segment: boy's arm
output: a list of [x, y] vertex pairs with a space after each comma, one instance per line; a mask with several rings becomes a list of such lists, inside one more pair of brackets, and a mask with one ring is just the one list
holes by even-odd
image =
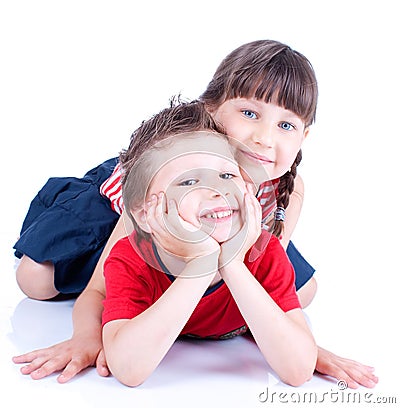
[[304, 197], [304, 183], [301, 177], [298, 174], [294, 180], [294, 190], [290, 196], [289, 204], [285, 211], [286, 215], [282, 237], [280, 241], [282, 246], [286, 249], [288, 245], [300, 215], [303, 203]]
[[301, 309], [294, 309], [285, 313], [280, 308], [242, 262], [234, 260], [223, 268], [221, 275], [230, 290], [241, 313], [249, 327], [253, 336], [266, 360], [284, 382], [294, 386], [298, 386], [309, 380], [312, 376], [316, 365], [317, 349], [315, 342], [302, 313]]
[[[220, 261], [220, 272], [261, 351], [267, 361], [283, 381], [294, 386], [300, 385], [311, 378], [315, 369], [317, 354], [317, 347], [301, 310], [297, 308], [285, 313], [275, 302], [266, 290], [252, 274], [244, 263], [245, 255], [260, 234], [261, 207], [252, 194], [245, 194], [243, 205], [241, 209], [245, 214], [244, 224], [240, 232], [232, 238], [221, 245]], [[269, 262], [275, 262], [275, 257], [279, 257], [279, 251], [283, 254], [281, 262], [288, 262], [283, 249], [276, 240], [269, 253]], [[270, 268], [269, 275], [273, 272]], [[285, 268], [286, 263], [281, 264]], [[269, 268], [267, 264], [263, 267]]]
[[14, 363], [29, 363], [21, 368], [22, 374], [30, 374], [33, 379], [39, 379], [61, 370], [63, 371], [58, 378], [58, 382], [65, 383], [78, 373], [89, 366], [96, 365], [100, 375], [107, 376], [109, 372], [102, 350], [101, 327], [101, 316], [103, 308], [102, 302], [105, 296], [105, 289], [103, 271], [104, 262], [115, 242], [130, 233], [133, 225], [127, 215], [123, 213], [116, 225], [108, 241], [98, 262], [91, 279], [82, 294], [77, 298], [73, 310], [73, 335], [70, 339], [47, 348], [33, 351], [13, 358]]
[[[155, 369], [171, 347], [190, 317], [205, 291], [213, 279], [218, 267], [218, 253], [209, 256], [192, 260], [187, 263], [183, 271], [174, 281], [164, 294], [150, 307], [132, 319], [123, 319], [111, 321], [105, 324], [103, 330], [103, 336], [104, 348], [110, 370], [119, 381], [128, 386], [136, 386], [141, 384]], [[205, 262], [209, 263], [208, 269], [213, 272], [204, 276], [198, 276], [200, 271], [204, 270]]]

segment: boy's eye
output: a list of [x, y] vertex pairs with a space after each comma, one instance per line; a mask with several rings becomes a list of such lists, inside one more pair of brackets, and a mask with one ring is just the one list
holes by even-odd
[[242, 110], [242, 113], [248, 118], [252, 119], [256, 119], [257, 117], [256, 113], [252, 112], [254, 111], [248, 110]]
[[232, 173], [227, 172], [225, 173], [221, 173], [219, 176], [220, 178], [225, 179], [232, 179], [236, 177], [236, 175]]
[[285, 130], [289, 131], [294, 129], [294, 126], [288, 122], [283, 122], [279, 124], [279, 128], [280, 127], [284, 130]]
[[179, 186], [191, 186], [197, 183], [199, 181], [196, 179], [189, 179], [185, 180], [179, 183]]

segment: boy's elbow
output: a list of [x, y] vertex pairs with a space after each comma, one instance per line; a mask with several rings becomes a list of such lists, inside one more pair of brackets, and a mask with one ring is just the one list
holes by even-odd
[[129, 387], [137, 387], [141, 385], [147, 378], [147, 376], [138, 375], [132, 374], [134, 375], [123, 375], [125, 374], [119, 375], [115, 374], [114, 376], [116, 377], [118, 381], [125, 385]]
[[132, 350], [128, 353], [124, 351], [127, 348], [124, 342], [121, 343], [121, 339], [114, 335], [115, 336], [103, 336], [103, 342], [104, 350], [108, 367], [111, 373], [118, 381], [127, 386], [132, 387], [136, 387], [142, 384], [151, 374], [154, 369], [151, 365], [148, 360], [144, 359], [143, 355], [133, 352]]
[[147, 371], [139, 367], [132, 367], [132, 364], [129, 364], [129, 367], [126, 366], [126, 362], [122, 362], [122, 364], [120, 365], [109, 363], [109, 367], [112, 374], [118, 381], [127, 386], [132, 387], [137, 387], [144, 383], [146, 379], [150, 376], [151, 372], [147, 372]]
[[308, 371], [295, 372], [291, 373], [285, 377], [281, 378], [283, 382], [291, 386], [296, 387], [302, 386], [304, 383], [308, 382], [312, 377], [314, 372], [313, 368], [312, 372]]
[[312, 344], [308, 353], [303, 354], [302, 359], [297, 365], [295, 364], [291, 365], [290, 369], [285, 372], [281, 377], [282, 381], [291, 386], [298, 387], [302, 385], [312, 379], [315, 369], [317, 360], [317, 356], [318, 350], [314, 341]]

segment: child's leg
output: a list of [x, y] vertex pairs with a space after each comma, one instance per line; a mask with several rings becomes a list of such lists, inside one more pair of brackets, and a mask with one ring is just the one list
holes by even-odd
[[317, 289], [317, 284], [316, 279], [313, 277], [308, 281], [299, 289], [297, 291], [300, 303], [303, 309], [307, 307], [312, 301], [316, 293]]
[[54, 284], [54, 266], [51, 262], [37, 263], [27, 256], [23, 255], [16, 271], [16, 276], [17, 282], [21, 290], [30, 298], [40, 300], [45, 300], [53, 298], [59, 293]]
[[19, 239], [14, 246], [16, 256], [22, 259], [17, 269], [16, 278], [19, 286], [26, 295], [35, 299], [51, 299], [59, 293], [66, 294], [78, 294], [84, 289], [92, 274], [102, 250], [119, 217], [112, 209], [109, 200], [101, 195], [99, 189], [102, 182], [110, 176], [117, 162], [117, 159], [110, 159], [90, 171], [81, 179], [73, 177], [51, 178], [33, 200], [23, 224]]
[[316, 293], [317, 287], [317, 283], [313, 275], [315, 270], [304, 258], [290, 240], [287, 249], [287, 254], [294, 268], [296, 280], [295, 283], [297, 292], [302, 308], [306, 307], [310, 304], [314, 297]]

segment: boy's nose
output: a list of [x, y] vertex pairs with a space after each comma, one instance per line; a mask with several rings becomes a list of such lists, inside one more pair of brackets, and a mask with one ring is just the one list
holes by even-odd
[[230, 190], [223, 185], [220, 185], [216, 184], [213, 186], [209, 186], [209, 188], [207, 188], [207, 194], [212, 198], [218, 198], [226, 196], [230, 194]]
[[208, 180], [208, 182], [203, 185], [204, 189], [204, 194], [208, 197], [212, 199], [224, 197], [230, 194], [233, 186], [231, 181], [222, 179], [218, 176], [216, 177], [212, 177], [212, 180]]

